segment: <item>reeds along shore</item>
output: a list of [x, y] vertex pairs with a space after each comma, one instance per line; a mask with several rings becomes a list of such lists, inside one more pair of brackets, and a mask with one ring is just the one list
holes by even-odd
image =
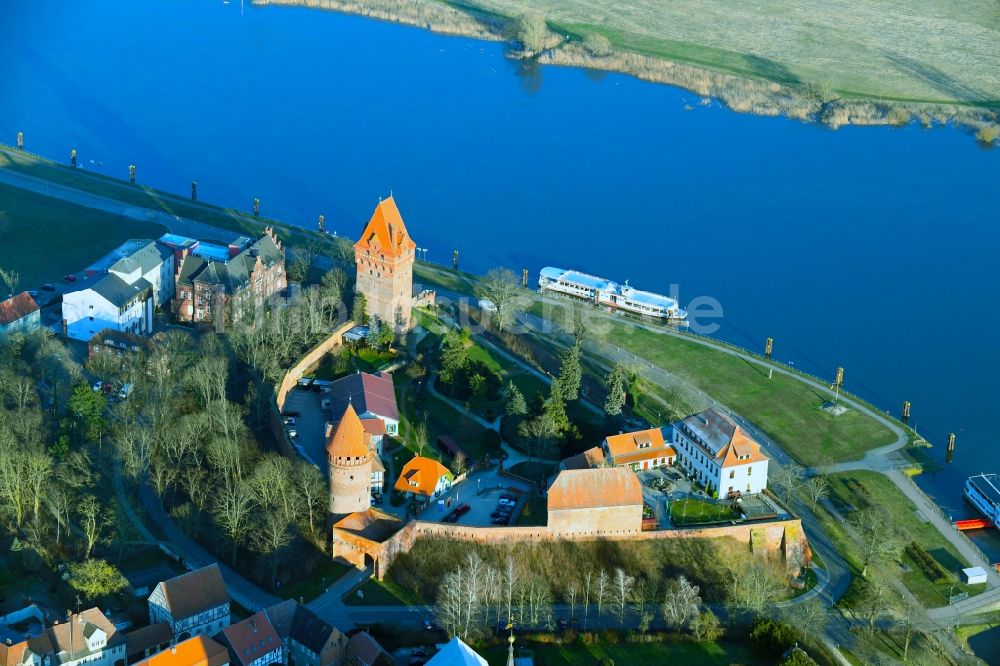
[[[794, 87], [762, 79], [756, 79], [615, 49], [607, 56], [596, 56], [587, 51], [581, 43], [569, 40], [538, 53], [509, 52], [511, 57], [532, 59], [541, 64], [569, 66], [629, 74], [643, 80], [676, 86], [693, 92], [705, 98], [716, 98], [732, 111], [767, 116], [785, 116], [836, 128], [846, 125], [881, 125], [902, 126], [915, 121], [926, 127], [950, 123], [972, 130], [983, 143], [991, 143], [1000, 133], [1000, 112], [990, 109], [958, 105], [843, 98], [821, 86]], [[460, 10], [448, 4], [432, 0], [252, 0], [255, 5], [300, 6], [335, 11], [420, 27], [434, 32], [493, 41], [504, 41], [508, 33], [507, 21], [502, 18]]]

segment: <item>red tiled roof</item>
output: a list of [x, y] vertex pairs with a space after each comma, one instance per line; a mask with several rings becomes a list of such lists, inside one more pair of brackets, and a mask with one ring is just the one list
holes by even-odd
[[225, 604], [230, 600], [227, 588], [217, 564], [212, 564], [160, 583], [168, 609], [175, 620], [190, 617]]
[[282, 639], [269, 620], [265, 612], [261, 611], [238, 623], [229, 626], [223, 629], [223, 633], [230, 646], [232, 655], [242, 664], [248, 664], [282, 648]]
[[327, 451], [330, 456], [336, 458], [363, 458], [369, 456], [368, 436], [362, 423], [352, 405], [348, 404], [332, 435], [328, 440]]
[[391, 373], [382, 372], [373, 374], [360, 372], [334, 380], [329, 389], [332, 410], [335, 415], [341, 413], [347, 403], [353, 404], [358, 414], [367, 412], [396, 421], [400, 418]]
[[635, 473], [630, 468], [616, 467], [575, 470], [565, 470], [559, 473], [548, 492], [547, 510], [580, 509], [619, 506], [643, 505], [641, 485]]
[[31, 296], [25, 291], [18, 294], [4, 301], [0, 302], [0, 325], [8, 325], [34, 312], [39, 310], [39, 306]]
[[398, 256], [412, 250], [416, 247], [414, 242], [409, 236], [393, 197], [391, 196], [379, 202], [355, 247], [356, 249], [367, 250], [390, 256]]
[[366, 433], [372, 436], [378, 436], [385, 435], [386, 433], [385, 423], [379, 418], [367, 418], [361, 420], [362, 425]]

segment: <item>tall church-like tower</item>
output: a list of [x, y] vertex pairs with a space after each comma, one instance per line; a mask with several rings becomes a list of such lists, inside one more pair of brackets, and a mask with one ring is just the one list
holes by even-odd
[[349, 403], [335, 430], [329, 427], [327, 434], [327, 451], [329, 463], [330, 497], [330, 511], [335, 517], [370, 509], [371, 495], [372, 454], [368, 441], [368, 437], [360, 420], [352, 405]]
[[354, 247], [357, 271], [356, 278], [356, 291], [364, 295], [367, 303], [368, 314], [375, 317], [399, 330], [406, 331], [410, 326], [412, 302], [412, 274], [416, 246], [407, 231], [393, 197], [391, 196], [378, 204], [374, 213]]

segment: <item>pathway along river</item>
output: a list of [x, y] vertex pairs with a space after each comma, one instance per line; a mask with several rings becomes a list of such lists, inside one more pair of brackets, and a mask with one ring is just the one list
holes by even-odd
[[969, 472], [1000, 471], [992, 379], [1000, 374], [998, 273], [994, 263], [1000, 241], [996, 196], [1000, 173], [1000, 150], [983, 150], [958, 129], [845, 128], [835, 132], [795, 121], [735, 114], [686, 92], [621, 76], [558, 68], [529, 69], [505, 59], [501, 45], [440, 36], [417, 29], [312, 10], [189, 0], [36, 0], [0, 8], [5, 37], [0, 43], [0, 138], [10, 143], [20, 129], [34, 152], [59, 157], [77, 148], [82, 166], [123, 178], [134, 161], [141, 182], [184, 194], [195, 179], [202, 199], [247, 208], [255, 195], [267, 214], [310, 227], [319, 213], [341, 234], [356, 234], [380, 195], [395, 192], [410, 229], [431, 260], [448, 261], [457, 247], [465, 269], [575, 267], [658, 291], [679, 283], [682, 303], [698, 296], [714, 296], [725, 310], [718, 336], [759, 350], [768, 335], [776, 337], [775, 356], [827, 378], [842, 364], [849, 389], [895, 412], [910, 399], [917, 428], [942, 449], [948, 431], [959, 435], [955, 463], [920, 480], [950, 513], [965, 514], [960, 485]]

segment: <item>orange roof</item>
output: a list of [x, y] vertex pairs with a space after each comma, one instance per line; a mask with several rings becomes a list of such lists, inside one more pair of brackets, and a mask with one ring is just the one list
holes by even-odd
[[667, 447], [661, 428], [650, 428], [650, 429], [634, 432], [608, 436], [605, 441], [607, 445], [607, 449], [611, 456], [616, 457], [646, 450], [661, 450]]
[[761, 452], [759, 444], [744, 433], [741, 428], [737, 426], [729, 443], [720, 449], [716, 457], [720, 462], [721, 468], [748, 464], [767, 460], [766, 456]]
[[366, 250], [392, 256], [397, 256], [413, 250], [416, 246], [407, 231], [393, 197], [392, 196], [380, 201], [356, 245], [355, 249]]
[[548, 510], [581, 509], [617, 506], [643, 505], [642, 488], [637, 476], [631, 469], [622, 467], [589, 469], [567, 470], [561, 471], [548, 491]]
[[621, 455], [614, 456], [614, 464], [619, 465], [632, 464], [638, 462], [666, 457], [676, 457], [676, 452], [672, 446], [666, 446], [665, 448], [651, 449], [644, 449]]
[[349, 402], [331, 438], [329, 428], [327, 434], [328, 438], [327, 451], [330, 456], [336, 458], [362, 458], [369, 455], [368, 438], [363, 425], [352, 405]]
[[211, 639], [200, 635], [187, 640], [183, 641], [172, 647], [137, 663], [137, 666], [222, 666], [229, 662], [228, 649]]
[[379, 418], [367, 418], [361, 420], [365, 432], [372, 436], [386, 435], [385, 423]]
[[8, 325], [38, 310], [39, 306], [26, 290], [6, 300], [0, 302], [0, 325]]
[[409, 492], [426, 496], [432, 495], [441, 477], [446, 475], [450, 477], [452, 473], [438, 461], [424, 457], [416, 456], [405, 464], [394, 486], [396, 490], [403, 492]]
[[594, 447], [579, 454], [567, 458], [562, 461], [562, 469], [587, 469], [603, 465], [605, 461], [605, 456], [603, 450], [599, 447]]

